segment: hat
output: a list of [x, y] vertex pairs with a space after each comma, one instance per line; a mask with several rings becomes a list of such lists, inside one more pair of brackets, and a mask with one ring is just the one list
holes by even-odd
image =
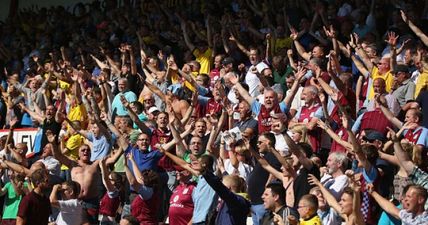
[[276, 84], [271, 87], [273, 91], [274, 90], [277, 94], [284, 94], [284, 92], [281, 86], [281, 84]]
[[159, 112], [160, 111], [157, 107], [153, 106], [150, 108], [149, 108], [148, 112], [151, 114], [157, 111]]
[[397, 65], [396, 65], [394, 69], [394, 73], [402, 72], [409, 73], [409, 67], [405, 65], [401, 64]]
[[261, 62], [256, 65], [257, 71], [259, 74], [262, 74], [263, 70], [267, 69], [268, 68], [270, 67], [265, 63], [263, 62]]
[[374, 130], [370, 130], [372, 131], [366, 131], [366, 135], [362, 138], [368, 141], [373, 141], [378, 140], [384, 142], [386, 141], [386, 138], [384, 134], [380, 133], [381, 132]]
[[234, 63], [234, 59], [231, 57], [227, 57], [223, 59], [222, 64], [223, 65], [233, 64]]

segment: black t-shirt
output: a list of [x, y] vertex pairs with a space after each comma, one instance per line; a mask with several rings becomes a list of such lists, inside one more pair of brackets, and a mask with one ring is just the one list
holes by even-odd
[[56, 139], [58, 142], [58, 137], [61, 130], [61, 124], [57, 122], [56, 121], [53, 117], [49, 122], [46, 118], [43, 122], [42, 128], [43, 130], [43, 132], [41, 144], [42, 149], [48, 142], [46, 135], [46, 131], [49, 130], [55, 135], [56, 135]]
[[300, 169], [296, 178], [293, 185], [294, 195], [295, 199], [294, 203], [294, 207], [296, 208], [298, 207], [298, 203], [302, 196], [308, 194], [309, 194], [310, 189], [314, 186], [311, 186], [308, 182], [308, 175], [311, 174], [320, 179], [320, 172], [318, 167], [314, 164], [310, 171], [305, 168]]
[[[248, 187], [248, 192], [250, 199], [252, 205], [256, 205], [264, 203], [261, 197], [264, 191], [265, 187], [265, 185], [269, 177], [269, 172], [268, 172], [257, 162], [255, 165], [253, 170], [249, 176], [247, 181]], [[281, 166], [281, 164], [280, 163], [272, 153], [268, 152], [263, 157], [269, 164], [277, 170], [280, 170]]]
[[424, 116], [423, 115], [423, 120], [421, 125], [426, 128], [428, 128], [428, 94], [428, 90], [425, 90], [420, 92], [416, 100], [422, 109], [422, 113]]

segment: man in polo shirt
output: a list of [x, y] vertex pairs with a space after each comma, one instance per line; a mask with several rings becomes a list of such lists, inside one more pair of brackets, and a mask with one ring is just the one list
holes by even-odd
[[403, 108], [407, 102], [414, 99], [415, 88], [415, 84], [411, 81], [411, 75], [409, 72], [409, 68], [405, 65], [397, 65], [395, 69], [395, 74], [394, 78], [395, 80], [399, 86], [398, 88], [394, 90], [393, 94], [398, 101], [403, 110]]

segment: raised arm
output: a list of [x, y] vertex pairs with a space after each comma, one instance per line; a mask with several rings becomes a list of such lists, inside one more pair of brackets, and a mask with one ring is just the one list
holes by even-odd
[[414, 162], [410, 159], [406, 152], [405, 153], [401, 145], [400, 141], [394, 131], [390, 128], [388, 128], [389, 132], [388, 131], [388, 136], [394, 143], [394, 147], [395, 155], [398, 159], [402, 168], [409, 174], [414, 170], [415, 166]]
[[[47, 131], [46, 133], [48, 141], [52, 144], [53, 154], [54, 158], [55, 158], [60, 162], [66, 166], [71, 169], [77, 165], [77, 162], [74, 161], [63, 155], [55, 142], [56, 135], [53, 135], [51, 132]], [[63, 142], [63, 140], [60, 141]]]
[[374, 192], [374, 188], [372, 184], [369, 184], [368, 189], [369, 194], [371, 195], [383, 210], [397, 219], [400, 219], [399, 215], [399, 211], [400, 211], [392, 202], [384, 198], [378, 193], [375, 190]]
[[[319, 187], [325, 200], [327, 201], [328, 205], [334, 209], [335, 211], [340, 213], [342, 210], [342, 208], [337, 201], [335, 197], [331, 194], [329, 190], [326, 189], [314, 175], [310, 174], [308, 176], [308, 180], [309, 184], [315, 186]], [[340, 214], [343, 219], [346, 219], [346, 215], [342, 214]]]
[[[183, 157], [186, 151], [186, 149], [183, 143], [183, 140], [178, 132], [174, 126], [173, 123], [170, 123], [170, 129], [173, 136], [174, 140], [171, 141], [175, 141], [176, 149], [176, 155], [181, 158]], [[164, 146], [163, 148], [168, 151], [169, 150], [168, 146]]]
[[403, 125], [401, 121], [397, 118], [394, 115], [389, 109], [387, 105], [386, 100], [383, 96], [378, 96], [376, 99], [377, 102], [380, 107], [382, 112], [389, 121], [396, 127], [400, 129], [401, 129]]
[[249, 57], [250, 55], [250, 51], [236, 39], [236, 38], [231, 32], [230, 36], [231, 35], [229, 39], [231, 41], [235, 42], [239, 49], [245, 54]]
[[344, 147], [349, 151], [353, 150], [352, 149], [352, 144], [346, 141], [341, 139], [326, 123], [321, 120], [318, 120], [317, 123], [319, 127], [326, 131], [327, 134], [335, 141], [339, 144]]
[[188, 35], [186, 22], [185, 21], [181, 21], [181, 27], [183, 34], [184, 40], [186, 45], [192, 53], [195, 49], [195, 47], [191, 41]]
[[286, 142], [289, 147], [290, 152], [296, 156], [300, 162], [306, 169], [311, 170], [314, 165], [313, 164], [312, 160], [311, 160], [305, 156], [300, 146], [296, 144], [288, 134], [288, 133], [284, 132], [283, 136]]
[[427, 35], [424, 34], [413, 22], [408, 19], [406, 14], [405, 14], [403, 10], [400, 10], [401, 16], [403, 20], [410, 28], [421, 40], [425, 45], [426, 46], [428, 46], [428, 39]]
[[291, 34], [290, 36], [293, 40], [293, 42], [299, 55], [307, 61], [309, 61], [311, 57], [311, 54], [307, 52], [297, 39], [298, 39], [298, 32], [294, 29], [291, 30]]
[[23, 102], [19, 102], [21, 103], [18, 103], [21, 109], [29, 114], [31, 118], [32, 118], [38, 122], [39, 124], [43, 124], [45, 117], [39, 114], [38, 114], [27, 108]]
[[54, 185], [50, 194], [50, 197], [49, 198], [51, 206], [55, 207], [56, 208], [60, 208], [59, 202], [57, 198], [58, 194], [58, 191], [61, 190], [61, 184], [57, 184], [55, 185]]
[[300, 83], [302, 79], [306, 73], [306, 68], [302, 67], [295, 74], [295, 79], [293, 84], [290, 90], [291, 93], [284, 98], [286, 99], [283, 100], [287, 107], [287, 109], [290, 109], [291, 104], [297, 92], [300, 85]]
[[234, 86], [239, 93], [247, 103], [251, 106], [253, 102], [255, 99], [252, 98], [248, 92], [248, 91], [245, 90], [239, 82], [238, 77], [234, 76], [230, 76], [229, 80]]
[[146, 87], [153, 93], [160, 97], [162, 100], [162, 101], [166, 102], [166, 95], [155, 85], [154, 85], [146, 80], [145, 83]]
[[182, 159], [175, 155], [169, 152], [165, 151], [166, 152], [163, 152], [166, 156], [170, 158], [174, 163], [183, 168], [187, 170], [193, 174], [194, 176], [198, 176], [200, 175], [199, 171], [196, 170], [191, 167], [190, 164], [189, 164]]
[[362, 48], [360, 43], [359, 42], [359, 38], [357, 34], [355, 33], [353, 34], [351, 34], [350, 37], [351, 40], [349, 44], [352, 47], [350, 48], [354, 48], [356, 52], [360, 57], [365, 66], [368, 70], [370, 72], [371, 72], [374, 66], [375, 66], [366, 53]]
[[138, 127], [143, 133], [150, 134], [151, 132], [150, 128], [147, 127], [144, 122], [143, 122], [139, 119], [137, 114], [133, 111], [129, 103], [123, 94], [120, 97], [120, 100], [123, 106], [126, 108], [131, 119]]
[[351, 58], [357, 68], [362, 75], [367, 78], [367, 74], [368, 76], [369, 71], [362, 62], [358, 59], [357, 59], [355, 55], [351, 55]]
[[[141, 186], [142, 185], [138, 182], [137, 181], [134, 175], [130, 169], [129, 170], [128, 163], [128, 159], [125, 158], [125, 173], [129, 183], [131, 187], [135, 190], [139, 190]], [[138, 172], [138, 169], [137, 170]]]

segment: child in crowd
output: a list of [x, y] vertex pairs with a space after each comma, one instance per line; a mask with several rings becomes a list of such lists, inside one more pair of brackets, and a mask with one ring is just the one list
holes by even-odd
[[[58, 225], [78, 225], [82, 224], [83, 220], [82, 221], [83, 215], [83, 208], [81, 200], [77, 199], [80, 192], [80, 186], [78, 182], [72, 181], [66, 181], [61, 184], [58, 184], [54, 186], [50, 196], [50, 202], [53, 207], [59, 208], [60, 212], [57, 218], [56, 223]], [[58, 200], [57, 196], [59, 192], [62, 200]]]

